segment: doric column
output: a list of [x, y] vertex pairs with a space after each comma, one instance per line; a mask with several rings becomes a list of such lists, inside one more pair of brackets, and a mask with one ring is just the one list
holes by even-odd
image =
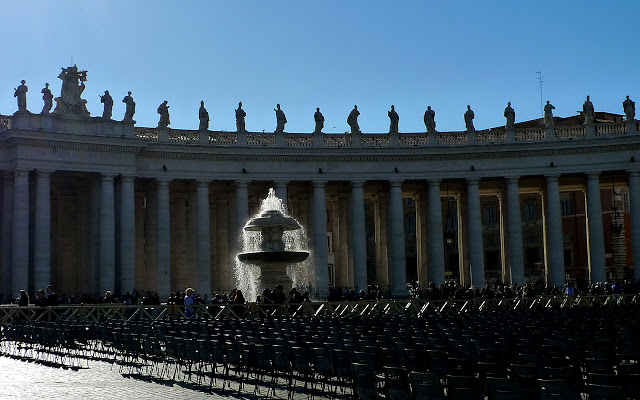
[[1, 269], [2, 276], [1, 283], [2, 281], [1, 293], [7, 294], [17, 295], [16, 290], [12, 286], [11, 278], [12, 274], [12, 229], [13, 203], [14, 199], [13, 190], [13, 174], [9, 171], [3, 172], [3, 195], [2, 202], [3, 206], [2, 215], [2, 271]]
[[288, 204], [288, 201], [287, 182], [283, 181], [275, 181], [273, 182], [275, 193], [275, 195], [282, 200], [282, 202], [283, 206], [288, 207], [287, 202]]
[[604, 234], [603, 229], [599, 173], [587, 173], [587, 211], [588, 233], [590, 276], [592, 282], [602, 282], [606, 281], [605, 255]]
[[391, 293], [393, 297], [406, 297], [408, 294], [406, 287], [406, 269], [405, 246], [404, 223], [404, 217], [402, 197], [402, 181], [390, 181], [388, 222], [389, 226], [389, 272]]
[[565, 279], [562, 233], [561, 206], [558, 180], [560, 175], [546, 175], [546, 194], [545, 198], [546, 212], [545, 224], [547, 232], [547, 271], [549, 278], [549, 283], [560, 288], [564, 285]]
[[389, 282], [388, 251], [388, 226], [387, 222], [388, 208], [387, 197], [386, 193], [379, 193], [376, 197], [374, 212], [375, 212], [376, 256], [376, 282], [385, 293], [389, 290]]
[[197, 181], [197, 223], [196, 250], [197, 290], [202, 297], [211, 293], [211, 263], [210, 238], [209, 181]]
[[443, 231], [442, 208], [440, 184], [440, 179], [434, 179], [428, 181], [429, 188], [428, 225], [429, 242], [428, 265], [428, 279], [437, 286], [445, 281], [445, 267], [444, 252]]
[[315, 273], [316, 282], [315, 283], [315, 288], [321, 299], [326, 299], [329, 293], [328, 282], [328, 259], [327, 236], [326, 210], [325, 187], [325, 181], [313, 181], [313, 209], [312, 213], [314, 222], [312, 226], [313, 234], [313, 241]]
[[511, 272], [511, 284], [524, 285], [524, 270], [523, 247], [521, 219], [519, 192], [519, 187], [518, 183], [519, 177], [506, 177], [506, 214], [507, 232], [508, 258], [508, 266]]
[[28, 290], [29, 276], [28, 266], [29, 260], [29, 172], [22, 170], [14, 170], [14, 194], [13, 209], [12, 232], [12, 275], [11, 273], [13, 295], [17, 296], [20, 289]]
[[249, 218], [248, 181], [236, 181], [235, 188], [235, 201], [236, 223], [233, 232], [235, 238], [241, 235], [241, 231], [244, 225]]
[[336, 271], [336, 282], [335, 286], [340, 288], [352, 286], [353, 276], [352, 274], [349, 259], [349, 226], [348, 222], [349, 218], [349, 200], [348, 195], [344, 193], [340, 193], [338, 197], [338, 234], [336, 258], [337, 262]]
[[428, 191], [417, 193], [414, 197], [414, 205], [416, 217], [416, 240], [417, 268], [418, 282], [422, 288], [427, 288], [429, 281], [428, 263], [429, 252], [428, 217]]
[[157, 179], [156, 209], [156, 266], [157, 264], [156, 275], [157, 289], [161, 302], [166, 302], [169, 296], [171, 288], [171, 276], [170, 265], [171, 261], [170, 234], [170, 218], [169, 179]]
[[366, 240], [366, 230], [365, 221], [363, 181], [351, 181], [352, 191], [352, 220], [353, 256], [354, 278], [354, 289], [356, 292], [362, 289], [367, 290], [367, 263]]
[[99, 295], [103, 296], [106, 291], [115, 291], [115, 211], [114, 188], [114, 175], [108, 174], [102, 174], [100, 184], [100, 199], [99, 222], [99, 264], [98, 281]]
[[632, 170], [634, 171], [628, 171], [629, 189], [630, 192], [631, 228], [632, 251], [634, 276], [634, 282], [638, 282], [640, 279], [640, 171]]
[[467, 179], [467, 235], [468, 257], [471, 270], [471, 285], [476, 288], [481, 288], [485, 286], [484, 259], [483, 240], [482, 221], [479, 188], [479, 179], [475, 178]]
[[34, 289], [44, 289], [50, 283], [51, 273], [51, 208], [50, 181], [51, 171], [46, 171], [38, 170], [36, 176], [36, 200], [34, 228], [35, 228], [34, 241]]
[[120, 224], [119, 251], [120, 255], [119, 259], [120, 265], [120, 290], [123, 294], [127, 292], [132, 293], [135, 286], [136, 260], [135, 210], [134, 187], [134, 177], [122, 175], [120, 182]]

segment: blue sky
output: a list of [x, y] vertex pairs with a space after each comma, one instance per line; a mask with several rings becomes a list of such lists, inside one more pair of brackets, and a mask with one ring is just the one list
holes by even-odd
[[241, 100], [247, 113], [246, 125], [249, 131], [275, 130], [275, 104], [280, 103], [288, 118], [286, 132], [312, 132], [315, 107], [320, 107], [326, 119], [325, 132], [347, 132], [346, 118], [355, 103], [359, 106], [361, 130], [367, 133], [388, 132], [387, 112], [393, 103], [400, 116], [400, 132], [424, 132], [422, 117], [428, 104], [435, 108], [438, 131], [464, 130], [463, 114], [468, 103], [474, 111], [477, 130], [504, 124], [503, 109], [511, 100], [518, 121], [540, 117], [540, 90], [536, 72], [543, 71], [543, 97], [556, 106], [555, 116], [574, 116], [588, 93], [597, 111], [621, 113], [624, 96], [640, 100], [640, 53], [637, 29], [640, 2], [632, 0], [605, 1], [349, 1], [266, 0], [220, 1], [55, 1], [5, 0], [2, 9], [2, 72], [0, 76], [0, 114], [12, 114], [17, 108], [12, 90], [25, 78], [29, 87], [28, 108], [35, 113], [42, 109], [41, 90], [48, 81], [57, 97], [62, 83], [57, 77], [61, 68], [74, 63], [89, 72], [84, 95], [92, 116], [101, 116], [102, 110], [98, 95], [108, 89], [115, 100], [114, 118], [121, 119], [124, 113], [122, 99], [130, 89], [137, 104], [136, 126], [157, 126], [157, 105], [168, 99], [173, 129], [197, 129], [199, 102], [204, 99], [214, 130], [235, 130], [234, 109]]

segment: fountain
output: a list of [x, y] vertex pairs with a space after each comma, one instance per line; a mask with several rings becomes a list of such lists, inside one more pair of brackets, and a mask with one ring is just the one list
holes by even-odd
[[[248, 300], [253, 301], [258, 291], [267, 288], [273, 289], [278, 285], [282, 285], [284, 292], [288, 293], [294, 282], [290, 275], [296, 275], [295, 271], [287, 272], [287, 268], [293, 264], [298, 264], [298, 270], [305, 267], [299, 264], [305, 262], [309, 255], [309, 251], [304, 250], [301, 238], [302, 226], [292, 217], [288, 215], [281, 199], [277, 198], [272, 187], [267, 196], [262, 202], [260, 210], [257, 215], [249, 219], [243, 228], [243, 251], [237, 255], [236, 278], [240, 287]], [[300, 284], [304, 282], [295, 282]]]

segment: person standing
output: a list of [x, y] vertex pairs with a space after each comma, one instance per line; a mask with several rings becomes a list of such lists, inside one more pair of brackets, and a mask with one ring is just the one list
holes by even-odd
[[398, 133], [399, 131], [398, 124], [399, 126], [399, 116], [395, 110], [394, 105], [391, 105], [391, 109], [392, 110], [388, 111], [388, 116], [390, 120], [390, 124], [389, 133]]
[[246, 131], [245, 126], [245, 121], [246, 113], [242, 108], [242, 102], [239, 102], [238, 108], [235, 110], [236, 120], [236, 124], [237, 132], [244, 132]]
[[358, 124], [358, 120], [357, 120], [360, 113], [357, 108], [357, 104], [356, 106], [355, 104], [353, 109], [350, 113], [347, 119], [347, 122], [350, 127], [351, 131], [351, 133], [360, 133], [360, 129]]
[[316, 111], [314, 115], [315, 124], [315, 128], [314, 133], [322, 133], [322, 129], [324, 128], [324, 123], [325, 119], [319, 108], [316, 108]]
[[194, 315], [195, 311], [193, 307], [191, 307], [195, 304], [194, 295], [195, 291], [191, 288], [187, 288], [185, 291], [184, 303], [185, 307], [185, 314], [187, 318], [191, 318]]
[[131, 95], [132, 93], [133, 92], [129, 91], [127, 96], [123, 98], [122, 102], [126, 104], [126, 108], [124, 117], [123, 121], [133, 121], [133, 117], [135, 113], [135, 108], [136, 104]]
[[282, 133], [284, 132], [284, 128], [287, 121], [285, 114], [281, 109], [281, 108], [280, 104], [277, 104], [277, 107], [278, 108], [274, 109], [276, 116], [276, 120], [277, 124], [274, 133]]
[[475, 131], [475, 126], [474, 128], [473, 120], [475, 116], [473, 111], [471, 110], [470, 105], [467, 105], [467, 110], [464, 115], [465, 124], [466, 128], [466, 131]]
[[205, 107], [204, 106], [204, 101], [201, 101], [201, 105], [199, 109], [199, 130], [204, 131], [208, 130], [209, 128], [209, 123], [210, 119], [209, 114]]
[[44, 105], [41, 114], [47, 114], [51, 111], [52, 105], [53, 95], [50, 89], [49, 88], [49, 83], [46, 83], [44, 88], [40, 91], [43, 95]]
[[20, 85], [15, 89], [14, 96], [17, 98], [18, 112], [27, 112], [27, 96], [28, 88], [26, 85], [26, 81], [22, 80]]

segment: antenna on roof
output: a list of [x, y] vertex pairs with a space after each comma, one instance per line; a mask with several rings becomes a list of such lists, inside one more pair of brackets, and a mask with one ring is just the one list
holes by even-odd
[[541, 115], [543, 119], [544, 117], [544, 106], [543, 99], [542, 82], [543, 84], [542, 76], [540, 71], [539, 71], [535, 73], [539, 74], [538, 75], [539, 84], [540, 90], [540, 95]]

